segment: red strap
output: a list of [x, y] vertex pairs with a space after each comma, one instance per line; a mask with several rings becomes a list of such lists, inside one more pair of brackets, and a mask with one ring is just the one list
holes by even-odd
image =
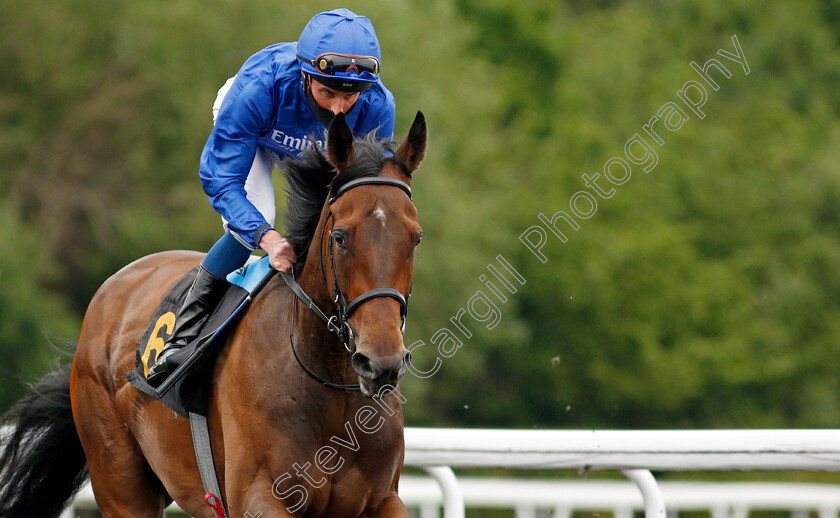
[[225, 518], [225, 512], [218, 497], [214, 494], [209, 492], [205, 494], [204, 500], [215, 512], [218, 518]]

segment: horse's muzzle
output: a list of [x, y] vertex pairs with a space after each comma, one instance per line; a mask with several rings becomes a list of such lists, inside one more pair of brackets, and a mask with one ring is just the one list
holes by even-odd
[[411, 354], [407, 351], [402, 355], [372, 357], [357, 350], [352, 357], [351, 364], [358, 375], [362, 392], [367, 396], [387, 396], [397, 388], [399, 381], [406, 372], [411, 360]]

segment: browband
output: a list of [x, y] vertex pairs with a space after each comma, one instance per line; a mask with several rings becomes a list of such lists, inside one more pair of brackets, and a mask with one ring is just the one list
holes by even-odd
[[348, 182], [341, 187], [329, 200], [329, 204], [332, 204], [346, 192], [351, 189], [358, 186], [371, 184], [382, 185], [388, 185], [397, 187], [403, 190], [409, 197], [411, 200], [411, 188], [407, 183], [393, 178], [385, 177], [363, 177]]

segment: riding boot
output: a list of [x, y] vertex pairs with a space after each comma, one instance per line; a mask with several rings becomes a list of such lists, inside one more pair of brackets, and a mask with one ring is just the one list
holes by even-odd
[[198, 273], [176, 317], [175, 329], [160, 354], [155, 363], [148, 372], [147, 381], [151, 386], [156, 386], [163, 382], [186, 358], [181, 358], [182, 354], [176, 354], [192, 341], [197, 338], [204, 324], [224, 293], [229, 284], [225, 279], [218, 278], [207, 270], [201, 265]]

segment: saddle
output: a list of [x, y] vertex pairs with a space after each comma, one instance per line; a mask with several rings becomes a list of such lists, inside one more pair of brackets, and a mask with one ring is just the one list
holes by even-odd
[[125, 376], [132, 385], [143, 393], [160, 400], [179, 415], [186, 417], [191, 413], [204, 414], [205, 401], [209, 386], [207, 373], [212, 369], [223, 336], [232, 329], [251, 301], [273, 275], [274, 270], [270, 267], [267, 256], [250, 262], [227, 276], [230, 286], [210, 316], [196, 339], [184, 348], [188, 359], [158, 387], [153, 387], [146, 382], [146, 376], [163, 348], [167, 337], [174, 331], [176, 315], [198, 271], [198, 267], [187, 272], [173, 286], [161, 302], [140, 340], [136, 351], [135, 368]]

